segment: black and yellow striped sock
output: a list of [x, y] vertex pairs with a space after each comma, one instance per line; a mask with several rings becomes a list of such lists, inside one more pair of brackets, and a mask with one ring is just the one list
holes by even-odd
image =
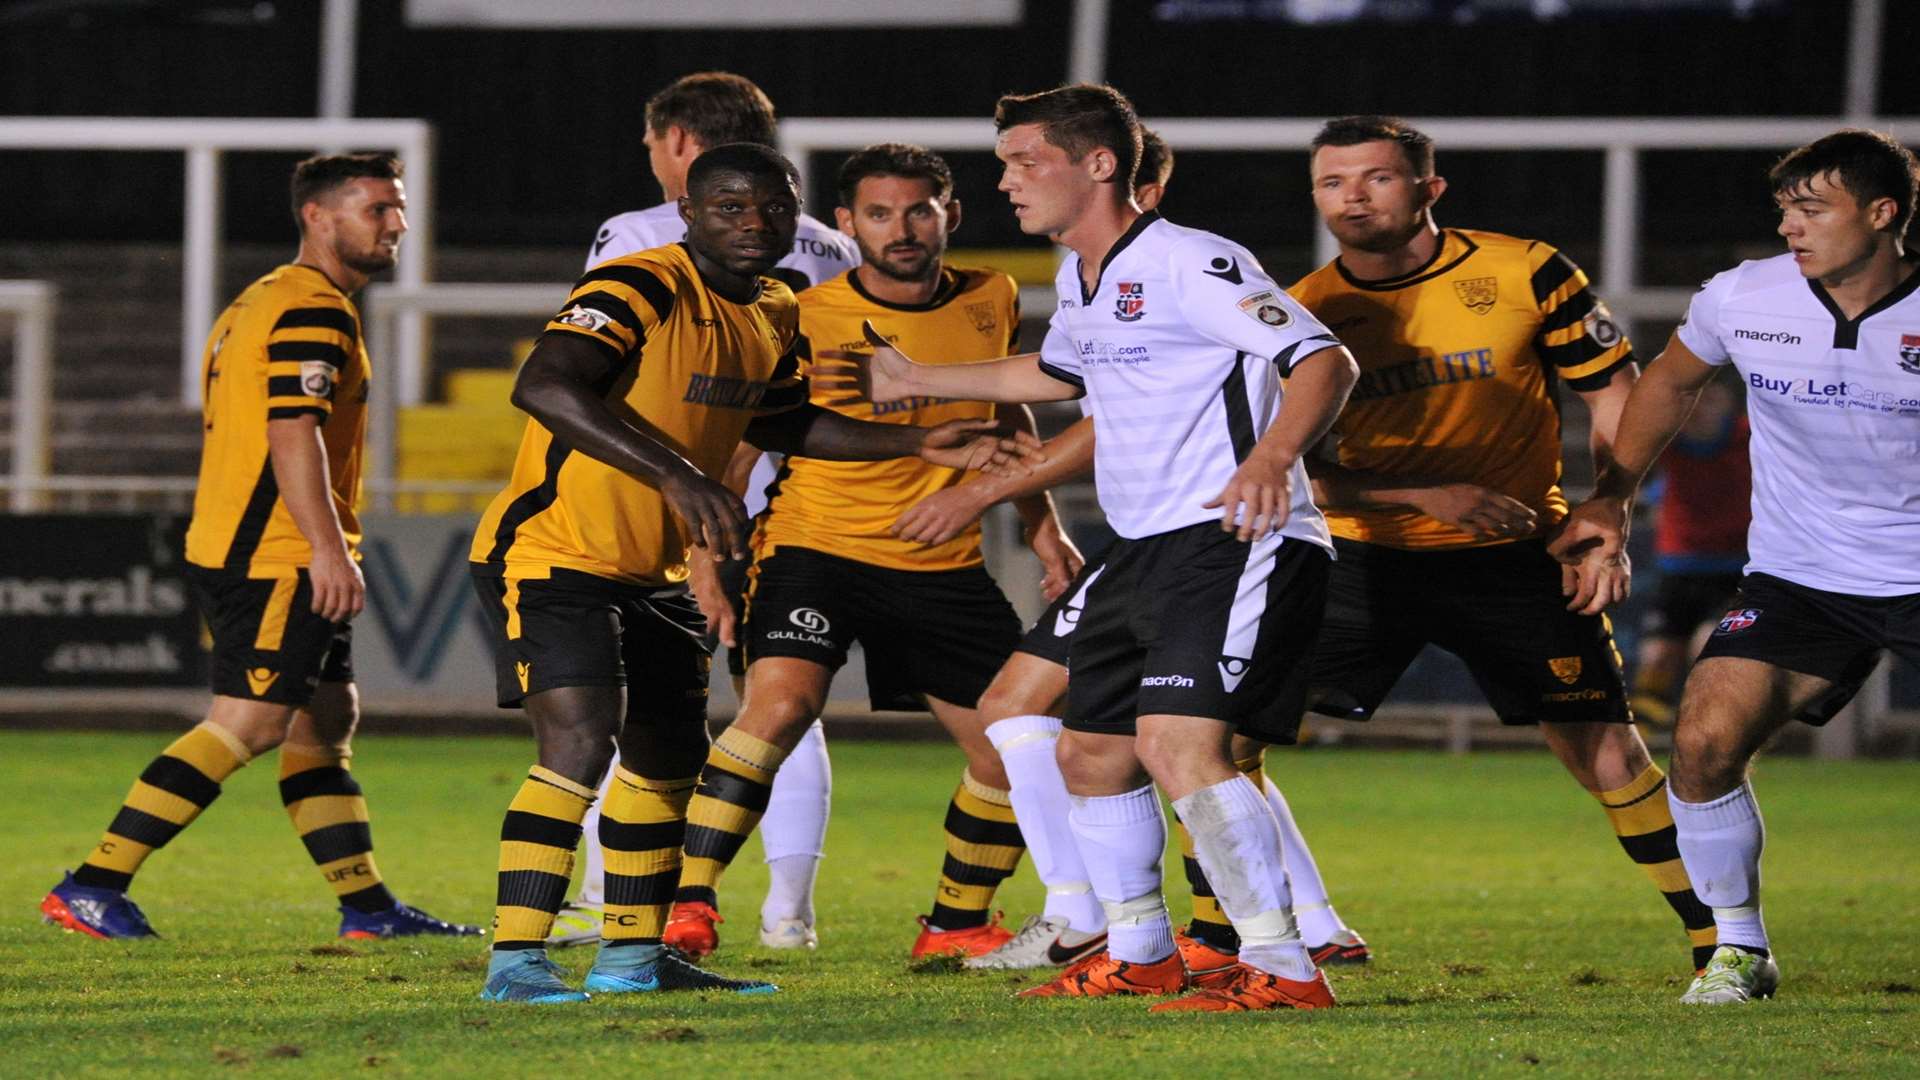
[[544, 949], [554, 917], [565, 902], [584, 817], [595, 797], [595, 791], [536, 764], [510, 804], [502, 825], [493, 950]]
[[[1183, 866], [1192, 894], [1192, 916], [1187, 931], [1188, 935], [1221, 952], [1238, 952], [1240, 939], [1220, 905], [1198, 861], [1191, 835], [1175, 814], [1183, 859]], [[1234, 766], [1264, 793], [1265, 781], [1262, 750], [1251, 757], [1235, 760]]]
[[986, 925], [997, 886], [1013, 872], [1026, 849], [1008, 791], [987, 787], [966, 771], [952, 798], [945, 819], [946, 852], [929, 926], [941, 930], [966, 929]]
[[679, 879], [689, 803], [697, 778], [658, 780], [645, 778], [617, 766], [602, 811], [597, 834], [603, 851], [605, 872], [603, 940], [607, 945], [659, 943]]
[[1604, 808], [1624, 850], [1639, 865], [1681, 919], [1691, 943], [1695, 969], [1704, 968], [1716, 946], [1717, 936], [1713, 913], [1695, 894], [1679, 855], [1675, 825], [1666, 795], [1666, 775], [1657, 765], [1651, 764], [1624, 788], [1594, 793]]
[[714, 741], [687, 811], [684, 856], [675, 902], [703, 902], [717, 907], [716, 884], [766, 811], [774, 775], [788, 752], [731, 726]]
[[73, 875], [77, 885], [125, 891], [147, 856], [170, 841], [220, 795], [221, 783], [249, 761], [251, 756], [235, 735], [204, 721], [171, 744], [140, 774], [96, 849]]
[[367, 805], [359, 786], [349, 771], [348, 753], [328, 747], [283, 743], [280, 749], [279, 793], [305, 848], [344, 906], [365, 913], [387, 911], [397, 900], [385, 886], [373, 858]]

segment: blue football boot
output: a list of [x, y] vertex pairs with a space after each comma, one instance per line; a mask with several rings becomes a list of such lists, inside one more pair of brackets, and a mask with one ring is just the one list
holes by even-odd
[[342, 918], [337, 936], [347, 939], [376, 939], [422, 935], [455, 936], [481, 936], [484, 932], [481, 927], [443, 921], [404, 903], [396, 902], [393, 907], [380, 912], [364, 913], [345, 906], [339, 908]]
[[562, 980], [562, 970], [548, 958], [544, 950], [537, 949], [496, 950], [492, 952], [485, 984], [481, 996], [482, 1000], [534, 1004], [572, 1003], [588, 1000], [589, 994], [573, 989]]
[[746, 994], [770, 994], [777, 991], [777, 985], [763, 981], [730, 979], [697, 967], [677, 951], [657, 946], [632, 945], [608, 947], [604, 942], [582, 987], [594, 993], [623, 993], [671, 990], [715, 990]]
[[141, 910], [123, 891], [76, 884], [72, 872], [67, 872], [60, 883], [39, 904], [43, 921], [102, 940], [158, 937]]

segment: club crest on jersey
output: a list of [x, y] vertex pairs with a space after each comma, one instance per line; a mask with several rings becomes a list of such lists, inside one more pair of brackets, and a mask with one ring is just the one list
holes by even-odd
[[1484, 316], [1490, 312], [1496, 303], [1498, 295], [1498, 281], [1496, 277], [1489, 276], [1454, 281], [1453, 286], [1457, 296], [1465, 306], [1476, 314]]
[[557, 322], [592, 332], [597, 332], [607, 325], [611, 318], [602, 312], [577, 304], [555, 318]]
[[307, 396], [325, 398], [331, 396], [334, 388], [334, 367], [327, 362], [319, 360], [301, 361], [300, 368], [300, 385], [303, 393]]
[[1267, 290], [1244, 297], [1237, 303], [1240, 310], [1266, 326], [1277, 329], [1290, 324], [1292, 318], [1273, 291]]
[[1144, 316], [1144, 283], [1132, 282], [1118, 282], [1117, 287], [1118, 296], [1114, 313], [1116, 319], [1122, 322], [1136, 322]]
[[1547, 662], [1550, 671], [1562, 684], [1573, 685], [1579, 678], [1583, 669], [1582, 657], [1577, 656], [1550, 658]]
[[1908, 334], [1902, 334], [1899, 352], [1899, 365], [1902, 370], [1912, 374], [1920, 375], [1920, 335]]
[[988, 302], [966, 304], [965, 311], [975, 329], [982, 334], [991, 334], [996, 330], [998, 322], [993, 303]]
[[1718, 623], [1718, 633], [1731, 634], [1743, 631], [1755, 624], [1761, 613], [1760, 609], [1730, 609]]

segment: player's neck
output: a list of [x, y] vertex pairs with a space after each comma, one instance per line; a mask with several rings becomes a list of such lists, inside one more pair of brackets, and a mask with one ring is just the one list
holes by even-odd
[[685, 245], [696, 271], [709, 290], [726, 300], [738, 304], [749, 304], [757, 298], [761, 287], [759, 275], [741, 275], [728, 270], [715, 260], [709, 258], [690, 242]]
[[907, 306], [916, 306], [928, 304], [938, 294], [943, 277], [943, 262], [937, 260], [931, 265], [929, 275], [922, 280], [902, 280], [883, 273], [871, 264], [864, 262], [855, 267], [853, 272], [862, 291], [869, 296], [886, 303]]
[[1850, 319], [1855, 319], [1903, 283], [1916, 269], [1916, 263], [1906, 258], [1898, 246], [1891, 244], [1878, 245], [1866, 259], [1820, 279], [1820, 284], [1835, 305]]
[[369, 282], [369, 276], [347, 266], [329, 251], [319, 250], [311, 245], [303, 243], [296, 255], [295, 264], [320, 271], [342, 294], [350, 296], [360, 291]]
[[1389, 251], [1368, 251], [1341, 245], [1339, 258], [1342, 265], [1350, 275], [1363, 281], [1383, 281], [1405, 276], [1432, 262], [1441, 244], [1441, 235], [1437, 226], [1429, 216], [1423, 226], [1405, 243]]
[[1075, 252], [1079, 258], [1084, 285], [1091, 288], [1098, 277], [1108, 253], [1143, 214], [1130, 199], [1119, 203], [1100, 202], [1090, 207], [1071, 226], [1054, 237], [1055, 241]]

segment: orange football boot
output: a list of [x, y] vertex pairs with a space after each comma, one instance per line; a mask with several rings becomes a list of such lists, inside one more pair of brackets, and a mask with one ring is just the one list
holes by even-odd
[[1323, 973], [1316, 971], [1314, 978], [1308, 981], [1287, 980], [1244, 964], [1235, 964], [1230, 981], [1151, 1007], [1150, 1012], [1204, 1011], [1223, 1012], [1277, 1009], [1310, 1009], [1332, 1007], [1337, 1003]]
[[1016, 996], [1023, 998], [1135, 995], [1155, 996], [1180, 993], [1189, 988], [1187, 973], [1178, 949], [1164, 960], [1148, 964], [1115, 960], [1107, 950], [1094, 954], [1068, 968], [1052, 981], [1020, 991]]
[[705, 957], [717, 949], [718, 939], [716, 924], [725, 921], [713, 906], [702, 901], [674, 902], [662, 936], [662, 942], [691, 958]]
[[917, 917], [922, 929], [912, 948], [911, 955], [915, 959], [944, 955], [953, 955], [970, 958], [992, 952], [1013, 937], [1013, 933], [1000, 925], [1004, 913], [994, 912], [988, 923], [977, 927], [940, 931], [931, 927], [928, 916]]
[[1211, 988], [1232, 981], [1238, 963], [1237, 954], [1221, 951], [1181, 930], [1175, 934], [1176, 947], [1187, 969], [1190, 987], [1196, 989]]

